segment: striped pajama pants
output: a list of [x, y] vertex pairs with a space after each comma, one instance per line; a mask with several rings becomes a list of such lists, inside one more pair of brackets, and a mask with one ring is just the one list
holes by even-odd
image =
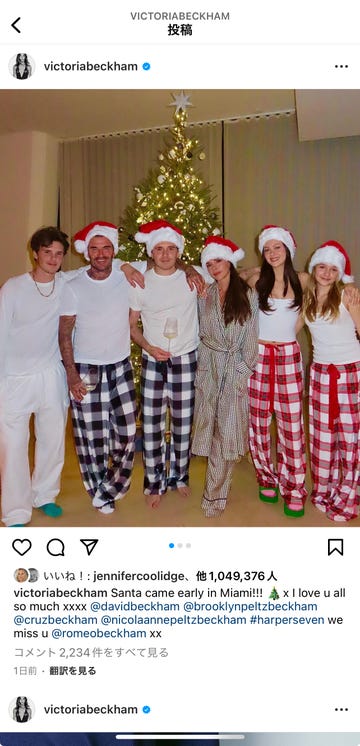
[[[141, 402], [143, 433], [144, 485], [144, 493], [148, 495], [163, 495], [168, 488], [175, 489], [179, 486], [188, 484], [189, 478], [190, 443], [195, 395], [194, 390], [194, 383], [196, 368], [196, 350], [180, 356], [173, 357], [168, 361], [161, 362], [151, 360], [144, 355], [142, 359], [141, 388]], [[166, 425], [167, 409], [169, 409], [171, 434], [169, 468], [167, 470], [166, 435]]]
[[95, 389], [87, 393], [82, 401], [78, 402], [71, 398], [71, 408], [75, 445], [84, 486], [91, 497], [94, 507], [114, 506], [114, 501], [123, 497], [129, 488], [130, 484], [135, 451], [136, 419], [136, 405], [132, 369], [128, 358], [118, 363], [97, 366], [81, 363], [76, 366], [81, 377], [96, 366], [99, 371], [99, 381]]
[[309, 417], [311, 467], [313, 483], [312, 502], [334, 520], [339, 516], [349, 520], [358, 516], [358, 491], [360, 475], [360, 362], [336, 365], [313, 363], [310, 370]]
[[[249, 380], [249, 444], [259, 486], [272, 488], [278, 486], [281, 495], [287, 503], [294, 502], [302, 503], [306, 500], [305, 477], [306, 468], [305, 451], [305, 442], [302, 411], [303, 371], [300, 347], [296, 341], [274, 345], [259, 344], [259, 356], [256, 369]], [[276, 417], [277, 431], [277, 471], [271, 457], [270, 425], [273, 413]]]

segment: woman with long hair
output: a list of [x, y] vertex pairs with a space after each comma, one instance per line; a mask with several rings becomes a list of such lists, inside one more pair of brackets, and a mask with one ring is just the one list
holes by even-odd
[[16, 61], [13, 70], [13, 76], [18, 79], [26, 79], [30, 77], [32, 73], [32, 68], [26, 53], [18, 53], [16, 57]]
[[258, 347], [258, 307], [257, 296], [239, 276], [234, 266], [245, 254], [233, 242], [218, 236], [210, 236], [206, 241], [201, 257], [202, 268], [214, 280], [205, 297], [199, 299], [200, 341], [195, 387], [196, 388], [192, 453], [208, 457], [205, 487], [202, 502], [202, 507], [206, 516], [211, 517], [222, 513], [225, 508], [235, 462], [248, 451], [248, 404], [247, 385], [249, 377], [256, 366]]
[[[304, 503], [306, 498], [305, 479], [306, 468], [305, 453], [305, 442], [302, 409], [303, 381], [303, 368], [300, 348], [296, 338], [296, 328], [302, 303], [302, 294], [308, 278], [307, 273], [296, 273], [292, 263], [297, 248], [293, 234], [287, 229], [279, 226], [267, 225], [262, 230], [259, 237], [259, 249], [263, 259], [261, 267], [251, 273], [248, 280], [249, 285], [256, 288], [259, 300], [259, 356], [256, 368], [249, 381], [249, 444], [259, 486], [259, 497], [263, 502], [276, 503], [280, 494], [284, 501], [284, 511], [287, 516], [301, 517], [304, 513]], [[277, 468], [275, 468], [271, 454], [270, 424], [274, 415], [276, 419], [277, 433]]]
[[358, 336], [360, 332], [360, 305], [350, 303], [344, 289], [344, 284], [353, 282], [349, 259], [342, 245], [335, 241], [328, 241], [315, 251], [309, 262], [310, 280], [304, 295], [303, 318], [311, 333], [313, 348], [313, 361], [310, 369], [309, 412], [310, 452], [313, 487], [311, 499], [316, 508], [336, 522], [345, 522], [357, 516], [359, 499], [357, 493], [360, 476], [360, 345]]
[[16, 700], [15, 706], [13, 710], [13, 719], [17, 722], [28, 722], [31, 718], [32, 714], [31, 709], [28, 703], [27, 697], [22, 696], [18, 696]]

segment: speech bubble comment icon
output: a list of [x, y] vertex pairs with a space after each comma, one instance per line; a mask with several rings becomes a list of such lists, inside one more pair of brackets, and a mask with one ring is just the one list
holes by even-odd
[[64, 543], [61, 539], [55, 538], [49, 541], [46, 548], [48, 553], [53, 556], [65, 556], [65, 547]]

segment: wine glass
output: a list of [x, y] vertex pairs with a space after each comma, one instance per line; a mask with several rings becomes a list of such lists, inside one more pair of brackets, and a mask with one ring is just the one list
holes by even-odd
[[86, 387], [86, 391], [89, 392], [94, 391], [99, 382], [99, 373], [98, 368], [89, 368], [88, 372], [82, 377], [82, 381]]
[[168, 339], [168, 352], [170, 352], [170, 347], [171, 339], [178, 337], [178, 323], [177, 318], [173, 317], [167, 317], [165, 321], [164, 331], [163, 332], [164, 336]]

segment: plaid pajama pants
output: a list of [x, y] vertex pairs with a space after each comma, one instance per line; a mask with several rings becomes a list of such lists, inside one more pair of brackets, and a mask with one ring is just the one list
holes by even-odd
[[98, 366], [81, 363], [76, 366], [82, 378], [90, 368], [99, 367], [99, 382], [94, 390], [87, 393], [81, 403], [71, 398], [71, 409], [75, 444], [84, 486], [91, 497], [94, 507], [114, 506], [114, 501], [124, 496], [130, 485], [135, 449], [136, 419], [136, 405], [132, 369], [128, 358], [121, 362]]
[[357, 493], [360, 476], [360, 362], [341, 365], [332, 365], [313, 363], [310, 370], [309, 417], [311, 467], [313, 483], [312, 502], [330, 518], [336, 520], [336, 516], [341, 516], [347, 520], [357, 517], [359, 500]]
[[230, 489], [232, 476], [235, 464], [235, 460], [225, 460], [222, 451], [222, 441], [219, 431], [217, 418], [214, 427], [214, 431], [207, 463], [205, 487], [201, 505], [204, 512], [207, 517], [211, 517], [219, 515], [225, 510], [227, 499]]
[[[259, 344], [259, 355], [257, 367], [249, 381], [249, 445], [259, 485], [265, 487], [278, 487], [282, 496], [286, 502], [302, 502], [306, 499], [305, 478], [306, 467], [305, 454], [305, 442], [302, 411], [303, 371], [300, 346], [295, 342], [272, 345]], [[270, 425], [273, 413], [276, 417], [277, 431], [277, 473], [274, 467], [271, 456]]]
[[[196, 350], [164, 362], [152, 361], [144, 355], [142, 359], [141, 388], [141, 401], [143, 432], [143, 455], [145, 472], [144, 481], [144, 494], [164, 494], [168, 487], [175, 489], [179, 486], [188, 484], [189, 479], [190, 441], [194, 404], [194, 384], [197, 354]], [[169, 407], [171, 434], [169, 468], [168, 473], [166, 466], [166, 421], [167, 409]]]

